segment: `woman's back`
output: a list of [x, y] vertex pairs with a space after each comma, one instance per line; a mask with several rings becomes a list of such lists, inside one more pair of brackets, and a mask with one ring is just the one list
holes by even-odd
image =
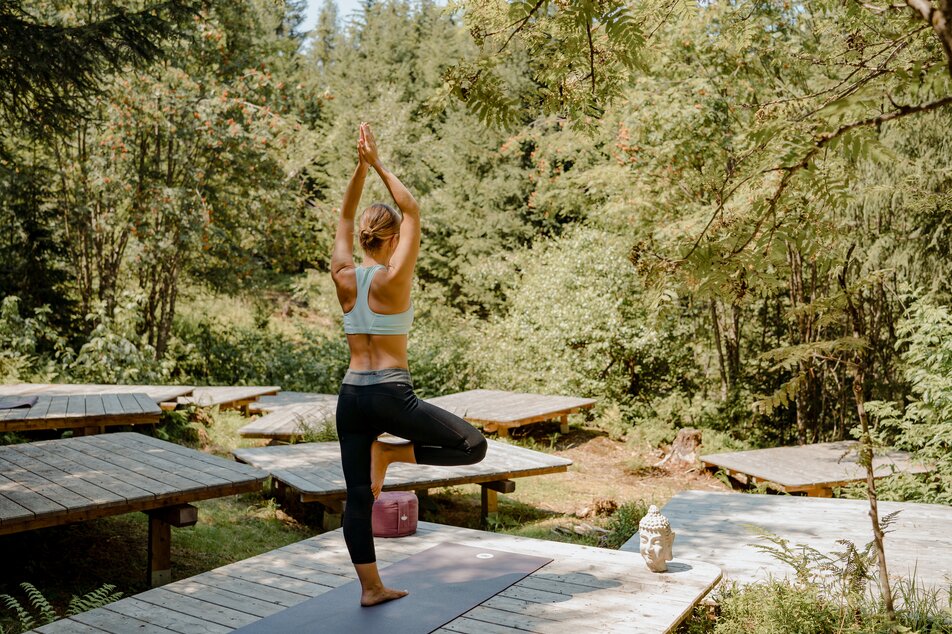
[[[407, 353], [407, 337], [413, 318], [413, 309], [408, 290], [388, 288], [388, 271], [383, 265], [375, 264], [368, 267], [362, 266], [354, 267], [353, 288], [337, 289], [344, 315], [344, 328], [351, 351], [351, 370], [368, 370], [386, 368], [408, 368]], [[390, 300], [389, 295], [395, 295], [396, 301]], [[349, 277], [349, 271], [342, 276]]]

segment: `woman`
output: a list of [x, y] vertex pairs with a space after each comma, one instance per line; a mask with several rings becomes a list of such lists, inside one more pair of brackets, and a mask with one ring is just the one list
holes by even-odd
[[[337, 426], [347, 490], [347, 500], [343, 520], [344, 538], [362, 587], [361, 605], [369, 606], [406, 596], [407, 592], [384, 587], [376, 567], [371, 521], [372, 505], [382, 488], [388, 464], [398, 462], [440, 465], [460, 465], [478, 463], [486, 453], [486, 441], [480, 433], [461, 418], [418, 399], [413, 392], [407, 357], [407, 335], [414, 315], [409, 293], [420, 244], [420, 221], [418, 204], [398, 178], [382, 166], [372, 131], [366, 122], [359, 127], [358, 164], [345, 193], [331, 261], [331, 272], [344, 316], [344, 327], [351, 354], [350, 366], [342, 382], [337, 409]], [[374, 203], [362, 213], [359, 225], [359, 242], [365, 255], [361, 266], [355, 266], [353, 256], [354, 218], [368, 169], [372, 167], [382, 180], [400, 211], [382, 203]], [[396, 445], [382, 442], [376, 438], [385, 431], [411, 442]]]

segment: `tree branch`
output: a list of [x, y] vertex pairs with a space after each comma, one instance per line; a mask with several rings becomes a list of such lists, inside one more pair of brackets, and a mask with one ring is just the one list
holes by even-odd
[[947, 65], [952, 76], [952, 0], [941, 0], [941, 8], [937, 8], [928, 0], [905, 0], [906, 4], [922, 17], [934, 30], [942, 45], [947, 58]]

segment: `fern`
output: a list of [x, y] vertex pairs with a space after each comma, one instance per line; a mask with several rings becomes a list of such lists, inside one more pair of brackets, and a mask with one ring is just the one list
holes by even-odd
[[123, 593], [115, 591], [116, 586], [109, 584], [104, 585], [92, 591], [81, 597], [74, 596], [70, 601], [66, 614], [66, 616], [70, 616], [98, 608], [113, 602], [121, 598]]
[[40, 624], [46, 624], [56, 620], [57, 617], [54, 609], [48, 600], [36, 587], [29, 583], [25, 582], [20, 584], [30, 602], [33, 610], [39, 614]]
[[5, 608], [10, 611], [15, 613], [20, 631], [25, 631], [31, 629], [35, 626], [35, 620], [28, 610], [26, 610], [18, 600], [12, 596], [4, 593], [0, 598]]

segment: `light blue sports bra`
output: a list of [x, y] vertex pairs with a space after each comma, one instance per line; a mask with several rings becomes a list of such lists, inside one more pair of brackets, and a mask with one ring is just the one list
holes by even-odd
[[395, 314], [382, 314], [372, 311], [369, 306], [369, 293], [372, 280], [377, 271], [384, 268], [383, 264], [369, 267], [356, 267], [357, 292], [355, 305], [352, 309], [343, 315], [344, 331], [347, 334], [402, 335], [408, 334], [412, 323], [414, 313], [412, 303], [406, 311]]

